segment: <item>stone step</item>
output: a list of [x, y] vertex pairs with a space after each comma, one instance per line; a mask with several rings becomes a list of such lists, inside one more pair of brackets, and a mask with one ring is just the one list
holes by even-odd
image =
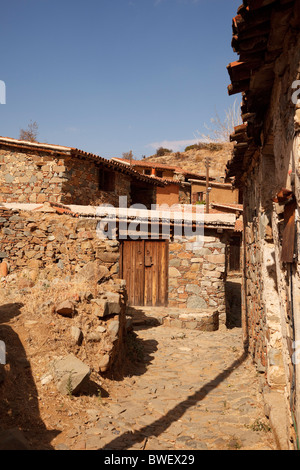
[[163, 307], [127, 307], [126, 315], [132, 319], [133, 326], [152, 325], [160, 325], [185, 329], [185, 328], [203, 331], [215, 331], [219, 329], [219, 315], [218, 311], [211, 309], [200, 310], [190, 309], [180, 309]]

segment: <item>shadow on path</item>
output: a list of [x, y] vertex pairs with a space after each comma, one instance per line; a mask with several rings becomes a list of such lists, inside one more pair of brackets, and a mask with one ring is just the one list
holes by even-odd
[[131, 447], [135, 444], [144, 442], [147, 437], [157, 437], [169, 428], [171, 424], [177, 421], [184, 415], [188, 408], [194, 406], [205, 398], [213, 389], [217, 388], [219, 384], [228, 378], [248, 357], [248, 353], [245, 351], [239, 358], [232, 363], [229, 367], [219, 374], [212, 380], [206, 384], [197, 391], [178, 404], [166, 413], [166, 414], [149, 425], [143, 427], [139, 430], [132, 432], [127, 432], [119, 436], [99, 450], [125, 450]]
[[30, 363], [27, 358], [25, 350], [19, 337], [9, 323], [15, 317], [21, 314], [22, 304], [15, 303], [0, 305], [0, 340], [5, 343], [6, 351], [6, 365], [0, 364], [0, 450], [23, 450], [27, 442], [29, 450], [36, 450], [41, 449], [52, 450], [51, 441], [60, 431], [51, 431], [47, 430], [45, 425], [41, 418], [39, 409], [38, 394], [32, 373]]

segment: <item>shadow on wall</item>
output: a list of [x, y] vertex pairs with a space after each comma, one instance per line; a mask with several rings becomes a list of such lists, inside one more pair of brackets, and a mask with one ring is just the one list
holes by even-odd
[[226, 327], [230, 329], [242, 326], [241, 305], [241, 280], [230, 280], [225, 283], [226, 310]]
[[40, 416], [38, 400], [38, 394], [32, 374], [30, 364], [28, 360], [23, 346], [18, 336], [9, 324], [10, 320], [17, 316], [21, 313], [22, 304], [13, 303], [0, 306], [0, 340], [5, 342], [6, 350], [6, 365], [0, 364], [0, 414], [1, 418], [0, 427], [0, 450], [52, 450], [51, 441], [60, 431], [48, 431]]

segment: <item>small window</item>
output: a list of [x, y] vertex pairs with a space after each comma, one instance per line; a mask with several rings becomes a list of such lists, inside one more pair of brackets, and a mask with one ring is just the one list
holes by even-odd
[[202, 192], [198, 192], [197, 195], [197, 201], [199, 202], [203, 202], [204, 200], [204, 193]]
[[112, 171], [110, 171], [99, 169], [98, 180], [98, 189], [104, 191], [111, 192], [115, 190], [115, 173]]
[[163, 176], [163, 172], [159, 170], [156, 172], [156, 176], [162, 178]]
[[144, 174], [147, 175], [151, 175], [151, 171], [149, 170], [144, 170]]

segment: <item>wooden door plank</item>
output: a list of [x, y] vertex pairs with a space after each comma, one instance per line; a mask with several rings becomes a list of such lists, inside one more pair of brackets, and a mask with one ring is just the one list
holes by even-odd
[[121, 271], [123, 279], [125, 279], [128, 298], [128, 305], [133, 306], [167, 306], [168, 300], [168, 258], [169, 254], [168, 241], [131, 240], [127, 240], [122, 242], [121, 255]]
[[152, 272], [152, 304], [153, 306], [157, 306], [159, 301], [158, 294], [158, 288], [159, 268], [159, 264], [160, 264], [158, 259], [159, 247], [159, 242], [153, 241], [155, 242], [152, 242], [150, 246], [151, 246], [152, 257], [153, 263], [151, 268]]
[[169, 283], [169, 240], [165, 240], [165, 273], [164, 280], [165, 284], [164, 302], [164, 306], [168, 307], [168, 303]]
[[153, 242], [146, 240], [145, 243], [145, 260], [147, 257], [147, 267], [146, 265], [144, 269], [145, 271], [145, 279], [144, 284], [145, 282], [144, 295], [144, 305], [147, 306], [152, 306], [152, 267], [150, 264], [149, 260], [152, 256], [151, 243]]
[[130, 304], [132, 307], [135, 303], [135, 267], [134, 250], [134, 246], [132, 242], [133, 241], [128, 241], [128, 258], [127, 258], [129, 277], [129, 294]]
[[134, 246], [135, 268], [135, 306], [144, 306], [144, 289], [145, 285], [144, 276], [145, 271], [144, 266], [145, 251], [145, 247], [144, 240], [139, 240], [134, 242]]
[[130, 247], [129, 252], [128, 267], [130, 275], [130, 303], [132, 307], [135, 303], [135, 268], [134, 251], [134, 247], [132, 241], [128, 241], [129, 249]]
[[[145, 305], [150, 306], [167, 306], [168, 286], [168, 244], [164, 239], [159, 241], [145, 241], [145, 256], [147, 259], [145, 269]], [[153, 259], [150, 266], [149, 259]]]
[[159, 257], [158, 278], [159, 290], [159, 294], [158, 298], [159, 306], [167, 306], [168, 283], [168, 244], [166, 240], [160, 241], [159, 250]]

